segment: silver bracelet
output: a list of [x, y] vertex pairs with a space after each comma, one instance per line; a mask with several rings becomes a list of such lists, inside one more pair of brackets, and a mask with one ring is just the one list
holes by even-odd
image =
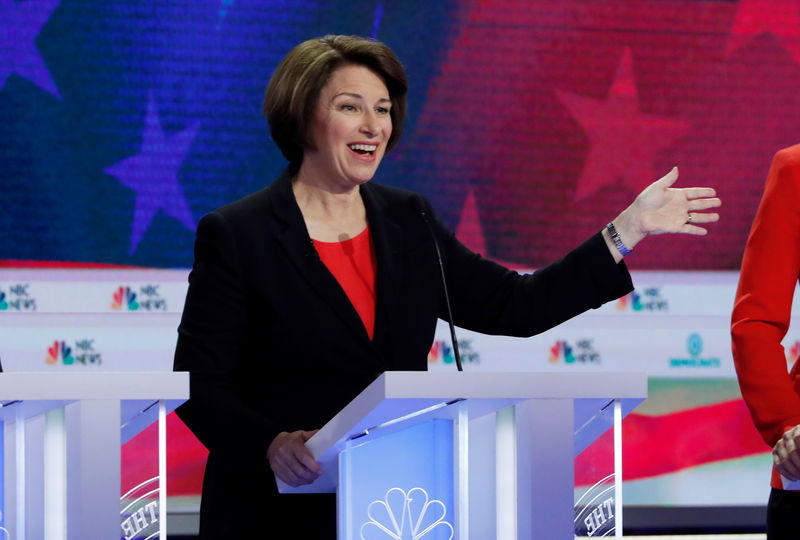
[[622, 241], [620, 236], [612, 222], [609, 222], [606, 227], [614, 244], [623, 257], [629, 254], [632, 250], [627, 247]]

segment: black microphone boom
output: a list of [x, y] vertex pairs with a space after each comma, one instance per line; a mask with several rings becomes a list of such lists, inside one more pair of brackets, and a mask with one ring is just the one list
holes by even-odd
[[459, 371], [463, 371], [455, 330], [452, 313], [443, 261], [437, 239], [427, 213], [423, 199], [420, 195], [416, 194], [412, 197], [412, 203], [415, 209], [424, 221], [430, 233], [435, 249], [440, 270], [446, 306], [448, 315], [451, 338], [456, 366]]

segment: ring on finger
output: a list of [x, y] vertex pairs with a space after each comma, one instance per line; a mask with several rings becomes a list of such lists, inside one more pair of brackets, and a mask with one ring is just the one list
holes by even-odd
[[686, 222], [687, 224], [691, 224], [693, 220], [693, 214], [689, 213]]

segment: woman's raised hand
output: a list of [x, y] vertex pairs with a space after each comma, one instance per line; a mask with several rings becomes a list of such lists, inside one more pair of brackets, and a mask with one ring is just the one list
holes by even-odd
[[678, 168], [674, 167], [670, 172], [644, 189], [629, 207], [624, 210], [613, 222], [624, 244], [631, 249], [646, 236], [670, 233], [688, 234], [701, 236], [708, 233], [704, 225], [719, 220], [719, 213], [706, 211], [721, 206], [721, 200], [717, 198], [715, 190], [709, 187], [699, 187], [677, 188], [673, 187], [678, 178]]

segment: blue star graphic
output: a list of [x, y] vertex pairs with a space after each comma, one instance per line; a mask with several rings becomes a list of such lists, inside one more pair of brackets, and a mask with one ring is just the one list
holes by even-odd
[[154, 100], [149, 97], [140, 153], [125, 159], [105, 169], [106, 173], [116, 178], [121, 183], [136, 192], [136, 197], [129, 253], [133, 254], [158, 210], [162, 210], [191, 230], [194, 230], [196, 224], [177, 176], [196, 134], [199, 124], [195, 124], [167, 139], [164, 134], [160, 125]]
[[35, 45], [35, 40], [42, 27], [62, 0], [30, 0], [23, 2], [12, 0], [0, 0], [0, 87], [2, 87], [9, 76], [15, 73], [27, 79], [48, 92], [60, 98], [59, 92]]

